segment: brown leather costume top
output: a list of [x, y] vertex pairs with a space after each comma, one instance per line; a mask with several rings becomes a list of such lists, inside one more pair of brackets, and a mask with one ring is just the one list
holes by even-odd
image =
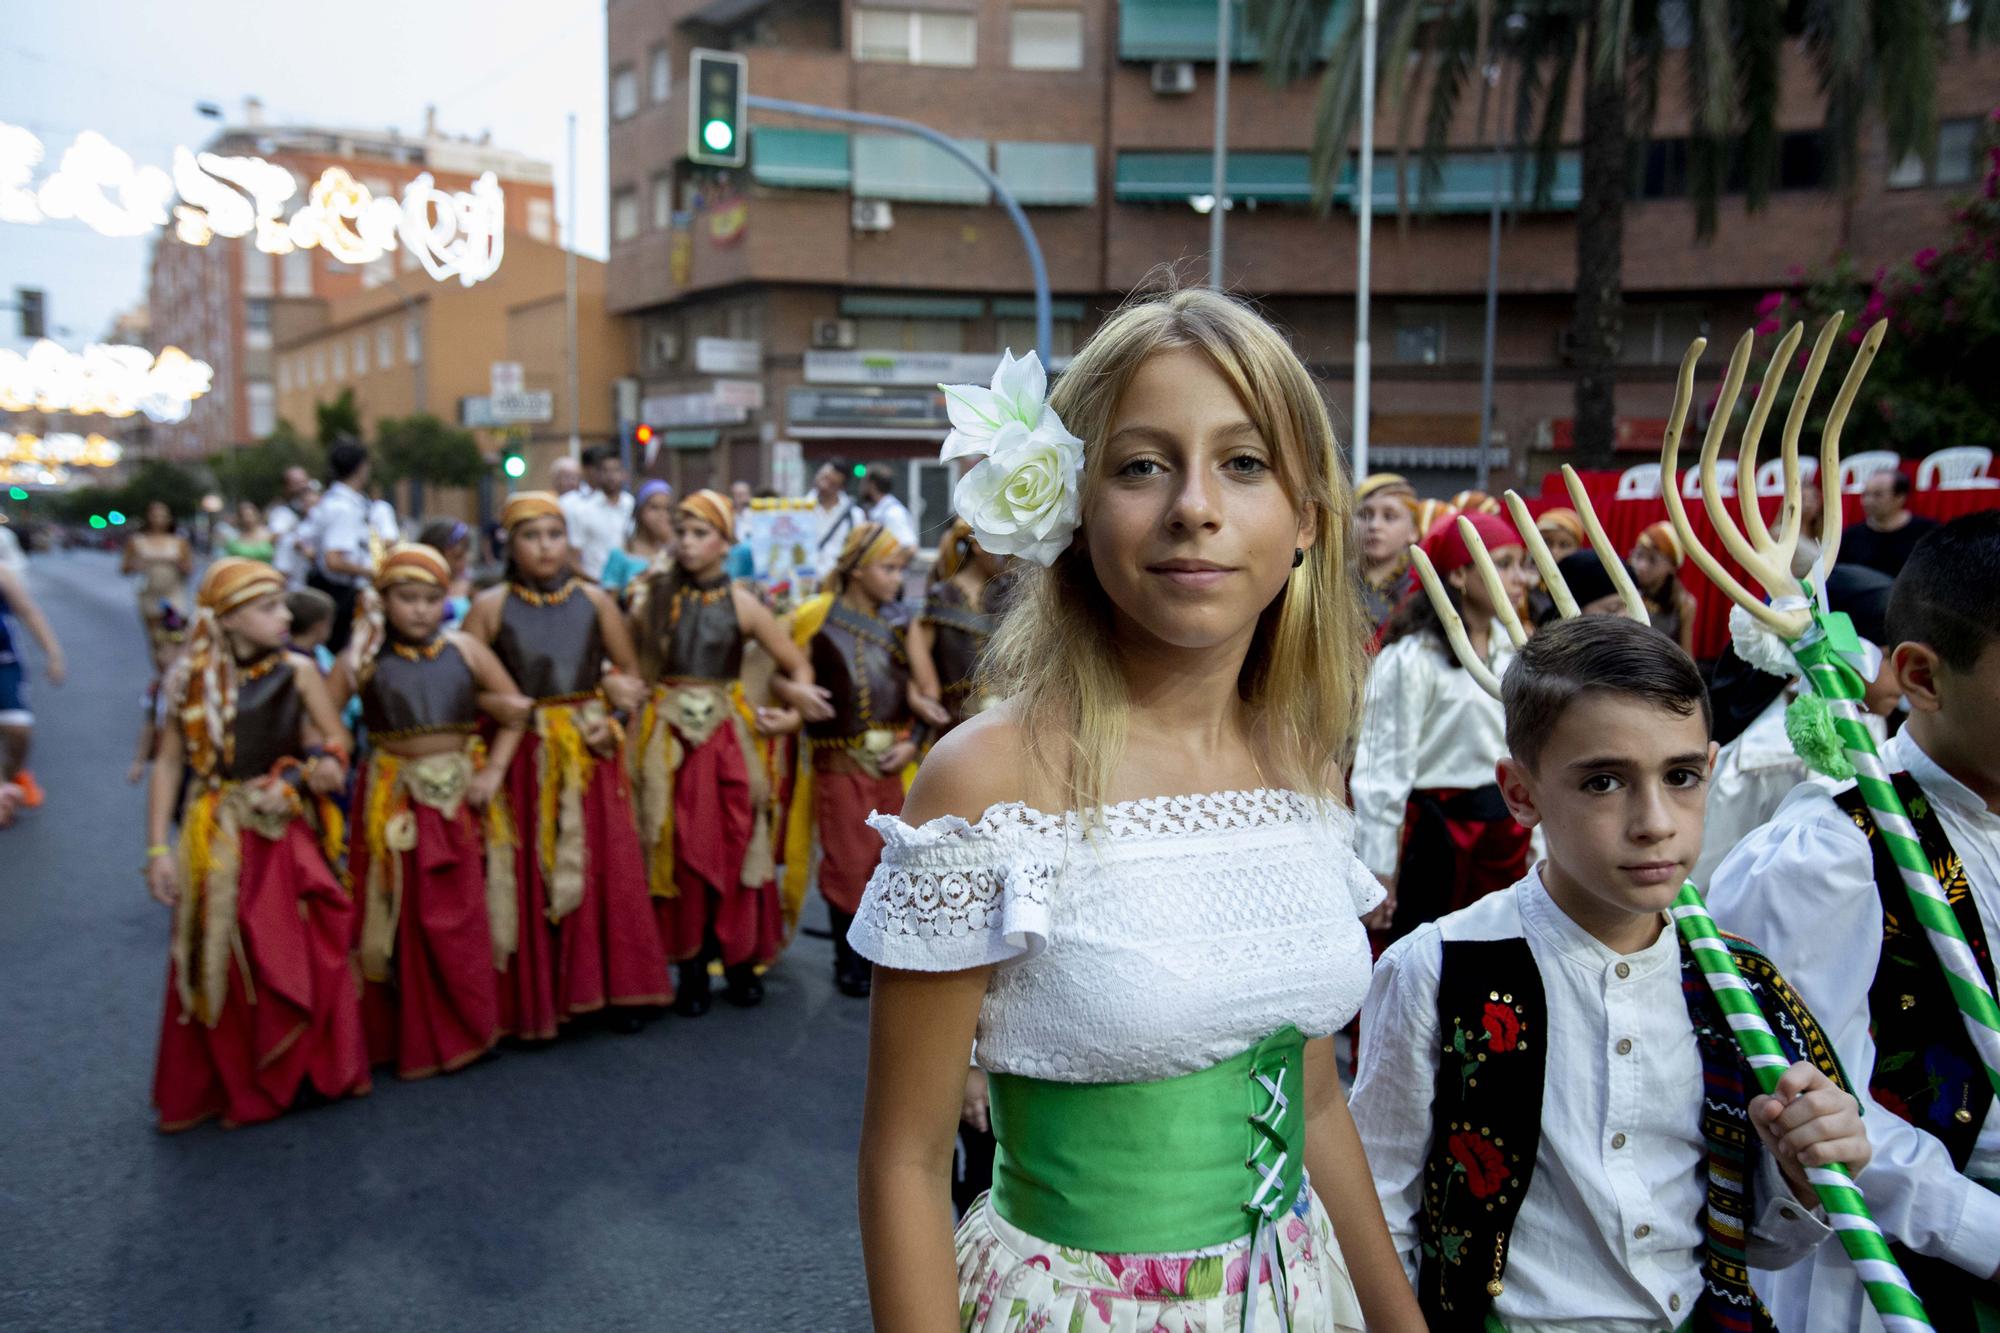
[[807, 735], [814, 740], [854, 739], [873, 729], [902, 727], [910, 718], [906, 695], [909, 673], [902, 629], [877, 616], [866, 616], [836, 601], [809, 648], [815, 681], [830, 691], [836, 716], [826, 721], [807, 724]]
[[384, 645], [361, 692], [362, 718], [370, 734], [379, 739], [419, 733], [475, 729], [479, 718], [477, 686], [470, 667], [456, 646], [447, 640], [440, 643], [435, 657], [410, 657], [398, 652], [394, 643]]
[[686, 581], [676, 592], [662, 644], [660, 678], [687, 678], [723, 681], [739, 679], [742, 672], [745, 638], [738, 619], [730, 582], [726, 577], [705, 586]]
[[304, 703], [298, 690], [292, 653], [282, 651], [239, 668], [235, 715], [231, 730], [233, 752], [219, 775], [228, 780], [244, 781], [266, 775], [282, 758], [302, 756], [301, 730], [305, 716]]
[[567, 596], [537, 606], [524, 599], [515, 584], [501, 605], [500, 622], [492, 647], [522, 692], [536, 701], [590, 693], [599, 687], [605, 651], [596, 608], [579, 581], [564, 580], [550, 589], [536, 591], [552, 597], [569, 584]]
[[933, 628], [933, 658], [944, 699], [956, 712], [964, 703], [981, 658], [999, 619], [994, 613], [972, 609], [962, 589], [948, 581], [930, 589], [921, 617]]

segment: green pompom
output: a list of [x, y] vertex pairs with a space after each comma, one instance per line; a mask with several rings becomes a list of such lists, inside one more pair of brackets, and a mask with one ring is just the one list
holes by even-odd
[[1811, 770], [1841, 782], [1853, 778], [1855, 771], [1836, 730], [1831, 712], [1823, 699], [1818, 694], [1807, 692], [1799, 695], [1786, 710], [1785, 723], [1787, 736], [1794, 750]]

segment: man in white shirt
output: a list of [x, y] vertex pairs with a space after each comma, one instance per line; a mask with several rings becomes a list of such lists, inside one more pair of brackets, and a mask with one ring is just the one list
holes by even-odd
[[282, 475], [284, 494], [267, 511], [266, 522], [273, 535], [274, 551], [272, 562], [293, 590], [304, 586], [309, 561], [299, 551], [298, 533], [316, 501], [313, 482], [305, 468], [295, 465], [285, 469]]
[[[1703, 783], [1713, 756], [1706, 692], [1695, 664], [1666, 637], [1623, 618], [1588, 617], [1549, 624], [1528, 641], [1505, 678], [1508, 757], [1499, 763], [1500, 789], [1516, 819], [1545, 831], [1549, 855], [1521, 881], [1413, 931], [1380, 958], [1361, 1017], [1362, 1045], [1352, 1110], [1394, 1241], [1435, 1329], [1502, 1326], [1510, 1333], [1622, 1333], [1710, 1326], [1710, 1310], [1744, 1311], [1755, 1298], [1742, 1278], [1741, 1255], [1768, 1269], [1794, 1263], [1831, 1237], [1801, 1163], [1868, 1162], [1857, 1102], [1796, 1050], [1774, 1097], [1763, 1095], [1694, 959], [1665, 918], [1702, 843]], [[1778, 1028], [1811, 1049], [1817, 1028], [1754, 950], [1732, 948], [1755, 996]], [[1738, 1182], [1726, 1197], [1710, 1181]]]
[[[1709, 897], [1715, 917], [1727, 929], [1753, 932], [1821, 1017], [1844, 1066], [1863, 1088], [1875, 1163], [1861, 1182], [1875, 1222], [1900, 1249], [1904, 1268], [1938, 1329], [1996, 1327], [2000, 1311], [2000, 1119], [1975, 1033], [1985, 1027], [1963, 1013], [1878, 830], [1853, 787], [1815, 781], [1794, 789], [1769, 823], [1746, 836], [1718, 867]], [[1887, 619], [1890, 665], [1910, 706], [1908, 722], [1881, 750], [1926, 854], [1938, 873], [1988, 987], [1992, 984], [1990, 943], [2000, 925], [2000, 511], [1984, 511], [1948, 523], [1917, 542], [1891, 592]], [[1854, 1267], [1837, 1256], [1822, 1256], [1759, 1285], [1781, 1329], [1879, 1329]]]
[[846, 472], [838, 462], [829, 462], [821, 465], [814, 474], [811, 497], [815, 502], [814, 518], [816, 526], [815, 549], [812, 564], [822, 572], [831, 568], [848, 536], [855, 526], [868, 520], [865, 513], [845, 491]]
[[877, 465], [867, 470], [861, 485], [861, 500], [870, 521], [881, 524], [900, 545], [912, 551], [916, 551], [918, 540], [913, 519], [907, 507], [894, 495], [895, 473], [885, 465]]
[[565, 513], [575, 569], [586, 578], [600, 580], [611, 551], [621, 547], [629, 530], [635, 501], [625, 489], [625, 470], [619, 452], [611, 446], [598, 446], [584, 452], [583, 461], [590, 484], [558, 500]]
[[335, 599], [335, 615], [327, 647], [337, 655], [347, 642], [360, 588], [373, 574], [372, 548], [379, 538], [371, 523], [372, 503], [366, 493], [372, 466], [365, 446], [352, 439], [340, 439], [329, 448], [327, 455], [331, 484], [314, 510], [311, 521], [298, 535], [301, 542], [309, 541], [316, 557], [306, 582]]

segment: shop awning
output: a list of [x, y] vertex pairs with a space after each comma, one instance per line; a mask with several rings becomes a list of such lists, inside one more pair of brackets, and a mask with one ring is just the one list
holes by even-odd
[[[1419, 155], [1413, 152], [1407, 158], [1403, 189], [1412, 212], [1455, 213], [1489, 211], [1495, 188], [1493, 155], [1489, 152], [1446, 153], [1441, 162], [1441, 179], [1426, 198], [1422, 198]], [[1581, 161], [1579, 152], [1569, 151], [1557, 155], [1546, 211], [1568, 211], [1576, 208], [1580, 199]], [[1535, 211], [1535, 169], [1532, 157], [1523, 161], [1517, 194], [1514, 156], [1510, 152], [1502, 156], [1500, 190], [1504, 209], [1511, 211]], [[1396, 159], [1377, 154], [1374, 173], [1374, 204], [1378, 213], [1398, 208]], [[1358, 212], [1359, 193], [1350, 190], [1341, 192]]]
[[663, 447], [675, 450], [707, 449], [715, 447], [719, 440], [721, 430], [713, 428], [697, 429], [670, 429], [663, 432], [661, 438]]
[[[1212, 154], [1205, 152], [1130, 151], [1118, 154], [1114, 196], [1125, 202], [1185, 202], [1191, 197], [1212, 193]], [[1226, 163], [1227, 191], [1232, 198], [1277, 203], [1311, 203], [1312, 195], [1310, 158], [1305, 152], [1232, 152]]]
[[757, 183], [777, 187], [845, 190], [852, 180], [848, 135], [839, 132], [760, 125], [752, 127], [751, 175]]
[[1092, 207], [1097, 201], [1097, 180], [1094, 145], [1086, 143], [1002, 142], [995, 146], [995, 172], [1022, 205]]
[[[1215, 60], [1216, 54], [1217, 0], [1123, 0], [1119, 5], [1119, 58], [1129, 61]], [[1231, 42], [1232, 64], [1260, 60], [1263, 46], [1258, 28], [1249, 21], [1247, 4], [1236, 0]], [[1347, 19], [1349, 0], [1338, 0], [1321, 29], [1320, 56], [1324, 59], [1331, 51], [1336, 36]]]
[[[991, 194], [983, 179], [950, 154], [928, 142], [900, 134], [856, 134], [852, 140], [853, 192], [857, 197], [918, 202], [986, 204]], [[985, 139], [959, 139], [957, 144], [982, 164], [991, 160]]]
[[937, 296], [897, 293], [848, 293], [840, 298], [840, 315], [848, 317], [887, 317], [955, 319], [976, 319], [986, 314], [985, 300], [979, 297]]

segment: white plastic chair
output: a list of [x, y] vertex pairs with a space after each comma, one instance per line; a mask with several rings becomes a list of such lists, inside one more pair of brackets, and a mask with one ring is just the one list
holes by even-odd
[[[1719, 498], [1730, 498], [1736, 496], [1738, 463], [1732, 460], [1718, 459], [1715, 464]], [[1685, 499], [1700, 499], [1702, 495], [1701, 471], [1699, 467], [1689, 467], [1683, 474], [1681, 492]]]
[[1992, 450], [1979, 446], [1959, 446], [1936, 451], [1922, 460], [1917, 471], [1916, 487], [1919, 491], [2000, 488], [2000, 480], [1986, 475], [1993, 458]]
[[[1782, 495], [1784, 485], [1783, 458], [1772, 458], [1759, 465], [1754, 479], [1757, 495], [1762, 496]], [[1801, 456], [1799, 460], [1800, 477], [1802, 486], [1811, 486], [1817, 483], [1818, 462], [1815, 458]]]
[[1656, 498], [1660, 495], [1662, 486], [1660, 465], [1656, 462], [1633, 466], [1620, 475], [1615, 494], [1615, 500], [1648, 499]]
[[1840, 491], [1844, 494], [1858, 494], [1863, 490], [1868, 479], [1880, 472], [1896, 470], [1901, 462], [1899, 455], [1888, 450], [1874, 450], [1855, 454], [1842, 460], [1840, 471]]

